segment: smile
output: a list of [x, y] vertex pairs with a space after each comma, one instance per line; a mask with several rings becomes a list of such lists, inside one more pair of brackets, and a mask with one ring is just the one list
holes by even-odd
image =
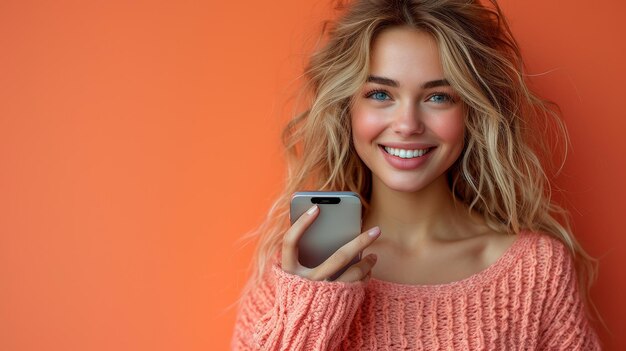
[[431, 148], [421, 149], [413, 149], [411, 150], [395, 148], [384, 146], [383, 148], [388, 154], [405, 159], [409, 159], [423, 156], [425, 154], [429, 151], [431, 150]]

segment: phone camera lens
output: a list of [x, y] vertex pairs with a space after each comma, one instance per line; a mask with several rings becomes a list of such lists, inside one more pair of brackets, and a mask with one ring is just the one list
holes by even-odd
[[337, 204], [341, 202], [341, 199], [338, 197], [313, 197], [312, 199], [311, 197], [311, 202], [315, 204]]

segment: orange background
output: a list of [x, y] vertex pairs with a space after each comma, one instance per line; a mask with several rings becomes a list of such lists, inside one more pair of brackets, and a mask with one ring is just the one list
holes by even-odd
[[[252, 245], [242, 246], [236, 239], [259, 224], [282, 184], [283, 168], [279, 133], [289, 111], [288, 105], [297, 77], [320, 28], [320, 21], [331, 13], [328, 2], [308, 0], [238, 1], [4, 1], [0, 5], [0, 350], [227, 350], [235, 314], [231, 307], [244, 282]], [[532, 79], [540, 91], [561, 105], [574, 145], [559, 184], [573, 216], [576, 233], [586, 248], [601, 261], [600, 277], [592, 294], [609, 329], [600, 331], [607, 350], [626, 349], [623, 317], [626, 313], [624, 300], [626, 255], [621, 219], [625, 212], [626, 122], [624, 107], [626, 8], [620, 1], [569, 1], [566, 6], [545, 0], [501, 1], [524, 52], [531, 73], [546, 73]]]

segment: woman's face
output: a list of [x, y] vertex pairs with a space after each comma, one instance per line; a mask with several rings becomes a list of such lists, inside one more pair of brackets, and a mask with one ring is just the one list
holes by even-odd
[[445, 175], [447, 171], [460, 155], [464, 144], [464, 109], [459, 97], [445, 79], [436, 41], [427, 33], [404, 27], [389, 28], [379, 34], [372, 44], [369, 78], [363, 88], [355, 97], [351, 113], [351, 120], [354, 145], [359, 156], [372, 172], [374, 186], [379, 182], [394, 190], [409, 192], [421, 190]]

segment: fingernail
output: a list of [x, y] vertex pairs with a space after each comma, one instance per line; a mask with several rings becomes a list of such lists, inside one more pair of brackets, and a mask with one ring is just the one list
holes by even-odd
[[377, 226], [372, 228], [368, 231], [368, 235], [371, 237], [377, 237], [380, 233], [380, 228]]
[[375, 263], [377, 260], [377, 255], [375, 254], [370, 254], [370, 260]]
[[317, 205], [313, 205], [306, 213], [309, 215], [311, 215], [315, 213], [318, 209], [318, 206]]

